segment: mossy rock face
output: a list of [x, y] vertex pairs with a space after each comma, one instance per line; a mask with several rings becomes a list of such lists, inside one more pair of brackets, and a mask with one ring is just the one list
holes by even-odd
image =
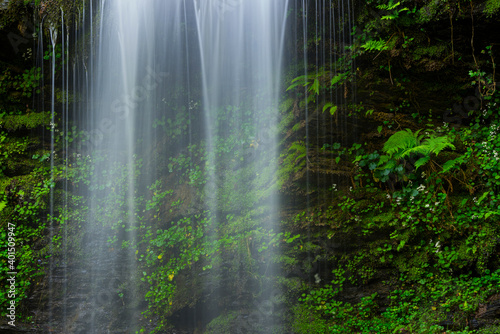
[[246, 333], [288, 333], [280, 322], [274, 322], [276, 319], [268, 314], [258, 314], [260, 311], [255, 311], [249, 314], [236, 312], [237, 311], [231, 311], [222, 314], [213, 320], [208, 324], [204, 333], [207, 334], [223, 334]]
[[51, 117], [50, 112], [41, 112], [39, 113], [33, 113], [21, 115], [11, 115], [7, 116], [0, 121], [0, 125], [5, 129], [10, 132], [15, 131], [22, 129], [30, 130], [38, 127], [44, 125], [49, 125]]
[[214, 319], [208, 324], [206, 330], [205, 334], [232, 334], [236, 328], [236, 321], [238, 317], [238, 312], [228, 312], [230, 313], [225, 313]]

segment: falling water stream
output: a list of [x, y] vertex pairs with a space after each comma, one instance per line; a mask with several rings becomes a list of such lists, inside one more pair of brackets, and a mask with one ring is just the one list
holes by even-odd
[[[85, 131], [71, 158], [65, 141], [66, 164], [72, 160], [87, 164], [89, 180], [82, 211], [88, 213], [81, 223], [82, 242], [78, 251], [82, 259], [70, 266], [63, 265], [70, 297], [65, 296], [61, 308], [53, 307], [50, 316], [54, 327], [69, 333], [118, 333], [139, 331], [144, 297], [136, 288], [140, 273], [137, 260], [142, 234], [148, 223], [140, 212], [140, 199], [148, 195], [157, 180], [164, 180], [179, 167], [178, 154], [187, 155], [192, 162], [188, 169], [190, 184], [197, 186], [202, 203], [189, 202], [191, 194], [181, 206], [187, 216], [198, 210], [208, 216], [207, 238], [215, 240], [225, 234], [231, 218], [221, 213], [247, 214], [249, 227], [277, 232], [279, 202], [276, 186], [278, 109], [288, 1], [197, 0], [145, 1], [101, 0], [83, 7], [75, 24], [75, 55], [72, 59], [73, 88], [80, 91], [80, 103], [75, 105], [72, 118]], [[250, 304], [241, 330], [268, 331], [279, 326], [268, 311], [274, 307], [271, 299], [280, 294], [271, 281], [263, 281], [257, 291], [242, 292], [247, 295], [261, 295]], [[208, 272], [212, 280], [222, 280], [215, 287], [205, 286], [216, 300], [224, 298], [224, 281], [231, 280], [220, 266]], [[200, 321], [197, 317], [207, 320], [223, 311], [217, 302], [189, 316], [193, 329]], [[63, 59], [63, 87], [68, 88], [69, 66]], [[279, 272], [269, 262], [263, 272], [266, 277], [273, 277]], [[69, 121], [67, 99], [62, 106], [64, 124]], [[50, 303], [57, 299], [56, 286], [50, 285]], [[196, 160], [193, 153], [196, 146], [201, 147], [204, 155]], [[80, 300], [79, 307], [67, 307], [67, 301]], [[114, 310], [119, 301], [128, 307], [121, 311]], [[55, 44], [57, 27], [50, 30]], [[55, 72], [55, 52], [53, 52], [52, 76]], [[62, 274], [51, 268], [53, 278]], [[64, 41], [68, 49], [69, 33]], [[233, 172], [238, 178], [228, 177]]]
[[[281, 274], [276, 259], [280, 247], [263, 246], [265, 257], [250, 258], [255, 237], [272, 239], [280, 230], [281, 199], [278, 195], [278, 169], [281, 142], [279, 105], [283, 90], [283, 69], [296, 55], [285, 54], [287, 42], [303, 33], [290, 31], [289, 12], [303, 7], [304, 68], [308, 69], [307, 38], [309, 32], [308, 1], [268, 0], [93, 0], [81, 7], [71, 28], [65, 26], [63, 13], [62, 27], [50, 27], [54, 51], [58, 30], [62, 43], [62, 91], [76, 90], [76, 98], [66, 94], [61, 105], [63, 132], [77, 132], [68, 125], [73, 120], [82, 130], [74, 143], [65, 138], [63, 153], [67, 169], [77, 163], [85, 170], [86, 185], [74, 192], [82, 197], [77, 213], [78, 231], [64, 229], [63, 252], [73, 254], [77, 259], [64, 258], [61, 272], [51, 266], [51, 277], [64, 276], [64, 283], [51, 283], [49, 303], [57, 304], [50, 312], [50, 325], [62, 333], [134, 333], [144, 327], [147, 332], [163, 319], [145, 320], [147, 306], [140, 281], [151, 285], [174, 280], [178, 275], [192, 284], [193, 300], [187, 304], [199, 306], [178, 311], [178, 326], [188, 331], [204, 327], [210, 320], [227, 311], [227, 305], [238, 311], [236, 333], [274, 333], [284, 329], [278, 310], [282, 305], [284, 292], [275, 279]], [[170, 249], [152, 251], [161, 242], [150, 235], [159, 235], [176, 222], [186, 222], [186, 231], [194, 231], [194, 217], [204, 224], [203, 245], [215, 244], [214, 251], [203, 250], [179, 269], [164, 267], [162, 276], [155, 276], [144, 267], [145, 262], [155, 260], [160, 268], [168, 259]], [[351, 25], [349, 10], [343, 10], [344, 2], [339, 0], [337, 11], [323, 2], [315, 0], [316, 12], [332, 29], [315, 31], [318, 40], [329, 40], [331, 44], [321, 43], [322, 50], [316, 50], [316, 69], [348, 56], [334, 53], [335, 59], [326, 59], [327, 47], [335, 48], [335, 39], [345, 41], [350, 30], [337, 28]], [[319, 133], [321, 117], [309, 110], [305, 103], [306, 146], [317, 144], [308, 139], [312, 113]], [[172, 306], [172, 300], [158, 300], [159, 288], [146, 295], [146, 300], [160, 307]], [[80, 245], [66, 244], [69, 232], [82, 236]], [[229, 257], [216, 249], [232, 245], [237, 252]], [[341, 93], [333, 89], [331, 98], [347, 103]], [[307, 207], [310, 190], [309, 161], [307, 157]], [[55, 51], [51, 71], [55, 74]], [[251, 262], [256, 273], [249, 275]], [[52, 107], [56, 106], [53, 86]], [[65, 196], [64, 207], [72, 201]], [[203, 262], [203, 271], [195, 265]], [[75, 54], [65, 56], [70, 48]], [[237, 300], [226, 300], [238, 295]], [[64, 185], [67, 194], [70, 185]]]

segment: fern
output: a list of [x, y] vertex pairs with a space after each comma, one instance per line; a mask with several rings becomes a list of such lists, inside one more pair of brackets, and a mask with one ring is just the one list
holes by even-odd
[[320, 78], [328, 74], [329, 72], [325, 70], [321, 70], [321, 71], [309, 73], [308, 75], [302, 75], [295, 78], [291, 81], [291, 85], [287, 89], [287, 91], [291, 90], [298, 86], [308, 87], [308, 91], [313, 92], [319, 95], [320, 82]]
[[381, 39], [377, 41], [375, 40], [370, 40], [365, 43], [366, 44], [361, 45], [361, 47], [368, 51], [379, 51], [388, 50], [389, 48], [386, 41], [385, 41]]
[[[425, 135], [420, 135], [420, 130], [413, 132], [409, 129], [401, 131], [397, 132], [390, 137], [384, 145], [383, 150], [387, 155], [381, 157], [378, 165], [387, 164], [392, 158], [397, 160], [407, 158], [413, 155], [418, 155], [422, 156], [415, 162], [415, 168], [418, 168], [424, 165], [431, 160], [431, 155], [437, 155], [446, 148], [456, 149], [449, 136], [442, 136], [438, 137], [431, 135], [424, 139]], [[387, 166], [382, 167], [387, 169]]]
[[420, 130], [414, 133], [409, 129], [397, 132], [390, 137], [384, 145], [383, 150], [386, 153], [390, 156], [394, 156], [398, 158], [404, 157], [405, 151], [418, 147], [423, 136], [419, 135]]
[[393, 20], [398, 18], [400, 13], [404, 12], [405, 11], [409, 11], [409, 8], [406, 7], [402, 8], [397, 8], [400, 6], [401, 2], [393, 3], [393, 1], [392, 0], [387, 4], [382, 4], [377, 6], [378, 9], [389, 11], [392, 11], [392, 13], [388, 15], [382, 16], [381, 20]]
[[443, 170], [442, 169], [441, 173], [445, 173], [451, 170], [456, 166], [461, 166], [459, 165], [466, 162], [466, 155], [464, 154], [455, 159], [451, 160], [449, 160], [442, 166]]
[[429, 155], [432, 154], [438, 155], [441, 151], [447, 148], [455, 149], [455, 147], [450, 140], [451, 139], [447, 136], [443, 136], [437, 137], [431, 136], [425, 140], [422, 146], [427, 150]]
[[293, 158], [294, 156], [294, 163], [297, 163], [298, 161], [306, 156], [307, 152], [305, 144], [303, 142], [299, 141], [300, 142], [294, 142], [288, 150], [288, 151]]
[[397, 8], [401, 3], [399, 2], [395, 3], [394, 4], [392, 0], [387, 4], [376, 5], [378, 6], [376, 7], [382, 10], [392, 10]]

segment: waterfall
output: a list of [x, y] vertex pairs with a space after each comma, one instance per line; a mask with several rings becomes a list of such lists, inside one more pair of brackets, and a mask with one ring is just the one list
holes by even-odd
[[[75, 97], [66, 94], [61, 107], [64, 138], [65, 174], [71, 174], [72, 166], [79, 166], [78, 184], [72, 192], [79, 198], [68, 195], [70, 186], [65, 183], [63, 202], [74, 225], [64, 230], [64, 255], [62, 309], [51, 307], [51, 324], [63, 332], [80, 333], [134, 332], [142, 329], [148, 332], [166, 325], [156, 314], [181, 317], [176, 326], [188, 329], [205, 327], [212, 319], [225, 314], [237, 314], [235, 331], [265, 333], [279, 329], [282, 321], [278, 311], [283, 292], [277, 282], [280, 233], [277, 173], [279, 155], [278, 124], [288, 7], [288, 0], [171, 0], [167, 1], [95, 0], [83, 4], [75, 18], [71, 38], [63, 19], [61, 34], [63, 49], [61, 86], [67, 92], [71, 76]], [[69, 233], [82, 237], [78, 246], [65, 244]], [[67, 300], [78, 301], [78, 307], [67, 307]], [[73, 98], [77, 101], [71, 109], [68, 101]], [[78, 129], [69, 127], [70, 121], [78, 125]], [[51, 293], [51, 305], [58, 298]], [[67, 49], [75, 54], [66, 56]], [[57, 106], [52, 95], [52, 107]]]

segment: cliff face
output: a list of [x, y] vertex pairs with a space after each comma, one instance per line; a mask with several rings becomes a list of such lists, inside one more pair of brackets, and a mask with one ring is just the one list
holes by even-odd
[[[308, 203], [301, 211], [293, 204], [289, 228], [304, 236], [302, 251], [295, 251], [293, 258], [314, 259], [307, 269], [307, 292], [299, 299], [304, 303], [295, 308], [296, 331], [343, 332], [337, 323], [350, 328], [346, 330], [384, 332], [392, 328], [406, 331], [417, 328], [417, 332], [494, 326], [499, 318], [479, 320], [476, 305], [493, 310], [496, 291], [471, 286], [472, 282], [497, 281], [499, 262], [496, 209], [498, 185], [482, 176], [496, 163], [497, 95], [494, 51], [498, 36], [488, 33], [496, 28], [496, 2], [406, 2], [386, 4], [374, 2], [353, 4], [356, 30], [348, 40], [348, 52], [343, 48], [341, 36], [336, 35], [338, 44], [312, 43], [328, 36], [328, 31], [309, 26], [315, 33], [305, 45], [310, 75], [306, 97], [301, 89], [295, 91], [303, 99], [288, 103], [291, 123], [284, 150], [293, 155], [301, 146], [304, 154], [291, 163], [297, 168], [285, 184], [286, 191], [294, 203]], [[454, 299], [450, 284], [460, 284], [458, 295], [467, 297]], [[479, 208], [479, 195], [487, 196], [487, 209]], [[320, 17], [328, 23], [328, 16], [311, 10], [308, 17]], [[398, 311], [414, 308], [410, 317], [402, 316]], [[415, 327], [411, 320], [413, 316], [426, 322]], [[337, 64], [325, 61], [332, 50]], [[390, 318], [398, 324], [387, 325]], [[282, 168], [290, 161], [284, 158]], [[443, 291], [434, 295], [435, 288]]]
[[[221, 171], [217, 216], [223, 218], [224, 229], [211, 230], [206, 206], [206, 148], [201, 141], [173, 151], [170, 144], [186, 142], [189, 127], [203, 122], [199, 119], [188, 125], [182, 110], [174, 110], [174, 117], [157, 121], [160, 141], [150, 150], [156, 164], [155, 184], [138, 196], [137, 205], [146, 211], [138, 214], [155, 232], [141, 231], [136, 257], [144, 277], [122, 282], [123, 273], [115, 271], [104, 290], [101, 314], [117, 329], [121, 320], [149, 309], [147, 330], [172, 324], [185, 332], [232, 333], [236, 330], [258, 333], [277, 327], [288, 333], [416, 332], [430, 333], [476, 329], [484, 333], [498, 331], [500, 245], [498, 218], [500, 168], [498, 164], [499, 97], [496, 84], [496, 47], [500, 43], [498, 13], [500, 2], [490, 1], [351, 1], [335, 1], [321, 6], [312, 1], [306, 9], [294, 3], [288, 21], [296, 38], [284, 46], [290, 56], [283, 79], [277, 147], [269, 148], [265, 136], [253, 136], [239, 146], [228, 140], [220, 143], [226, 164], [217, 166]], [[35, 13], [57, 16], [61, 4], [65, 13], [75, 13], [71, 4], [51, 1], [30, 8], [18, 1], [2, 18], [2, 45], [2, 62], [1, 111], [2, 161], [2, 223], [15, 219], [22, 228], [21, 237], [28, 246], [22, 259], [26, 284], [21, 293], [24, 314], [45, 329], [50, 315], [38, 312], [49, 306], [47, 276], [62, 277], [55, 285], [63, 288], [70, 277], [64, 277], [63, 247], [50, 255], [58, 264], [56, 269], [49, 267], [49, 233], [63, 234], [59, 226], [49, 232], [45, 227], [51, 189], [71, 199], [68, 242], [75, 259], [92, 262], [92, 255], [79, 254], [80, 244], [88, 238], [80, 229], [78, 217], [87, 203], [75, 195], [87, 188], [91, 157], [64, 162], [56, 159], [55, 179], [49, 165], [51, 129], [49, 110], [50, 82], [32, 65], [35, 49], [28, 18]], [[71, 328], [78, 328], [91, 311], [85, 303], [85, 273], [80, 283], [70, 287]], [[266, 212], [266, 200], [274, 192], [280, 192], [280, 232], [261, 229], [259, 224], [271, 219]], [[265, 168], [251, 162], [273, 150], [279, 151], [276, 178], [267, 178]], [[125, 229], [115, 225], [116, 241], [108, 250], [126, 258], [127, 251], [118, 244], [127, 242]], [[189, 108], [198, 112], [200, 92], [195, 91]], [[60, 298], [49, 307], [55, 312], [65, 306]], [[230, 129], [230, 111], [219, 121]], [[179, 259], [173, 272], [163, 261]], [[233, 198], [242, 189], [250, 189], [243, 198]], [[270, 284], [276, 287], [274, 295], [262, 288]], [[180, 261], [187, 252], [195, 261]], [[56, 202], [57, 211], [63, 212], [64, 202]], [[136, 296], [126, 295], [137, 284]], [[30, 211], [23, 210], [24, 203], [31, 203]], [[55, 145], [61, 157], [64, 147]], [[156, 297], [137, 303], [147, 295]], [[180, 88], [177, 97], [187, 95]], [[79, 100], [76, 92], [70, 101]], [[260, 202], [262, 209], [252, 210]]]

